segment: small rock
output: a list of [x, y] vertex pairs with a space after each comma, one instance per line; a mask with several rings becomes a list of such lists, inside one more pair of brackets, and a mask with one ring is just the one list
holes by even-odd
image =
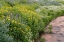
[[51, 28], [57, 29], [61, 27], [58, 26], [54, 26]]
[[64, 37], [64, 33], [62, 32], [60, 32], [56, 34], [60, 37]]
[[61, 42], [61, 40], [57, 40], [57, 42]]
[[55, 34], [61, 31], [59, 30], [52, 30], [53, 34]]

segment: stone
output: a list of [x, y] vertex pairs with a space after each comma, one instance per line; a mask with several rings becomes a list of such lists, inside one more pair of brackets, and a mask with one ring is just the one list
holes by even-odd
[[57, 29], [61, 27], [58, 26], [54, 26], [51, 28]]
[[57, 40], [57, 42], [61, 42], [61, 40]]
[[59, 37], [64, 37], [64, 33], [62, 32], [58, 32], [57, 35]]

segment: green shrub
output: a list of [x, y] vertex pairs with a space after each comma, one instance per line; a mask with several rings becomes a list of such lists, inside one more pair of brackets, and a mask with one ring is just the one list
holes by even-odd
[[2, 1], [0, 1], [0, 8], [4, 6], [9, 6], [6, 2]]
[[3, 23], [5, 22], [0, 21], [0, 42], [14, 42], [12, 36], [10, 36], [8, 35], [9, 29], [8, 28], [9, 24]]
[[[16, 0], [13, 0], [13, 2], [11, 0], [6, 0], [3, 6], [0, 8], [0, 20], [3, 21], [1, 22], [2, 23], [2, 22], [5, 23], [5, 24], [1, 25], [0, 26], [2, 26], [2, 27], [0, 28], [0, 31], [2, 29], [3, 31], [5, 31], [6, 33], [2, 34], [2, 37], [1, 34], [0, 34], [1, 37], [0, 37], [1, 39], [5, 39], [2, 42], [6, 41], [5, 42], [13, 42], [14, 41], [14, 42], [33, 42], [34, 39], [36, 39], [37, 37], [39, 37], [39, 32], [42, 31], [44, 32], [45, 31], [45, 26], [47, 26], [49, 24], [50, 21], [61, 15], [64, 15], [63, 13], [64, 13], [64, 7], [63, 6], [60, 8], [60, 7], [51, 7], [50, 9], [49, 7], [43, 7], [43, 9], [40, 12], [35, 12], [35, 9], [39, 6], [37, 4], [34, 4], [34, 6], [31, 5], [29, 6], [28, 4], [20, 4], [21, 3], [21, 1], [18, 1], [18, 4], [17, 3], [14, 3], [15, 1], [17, 2]], [[12, 6], [7, 6], [9, 4], [9, 5], [12, 5]], [[5, 24], [8, 24], [8, 26], [5, 25]], [[9, 30], [6, 32], [7, 29]], [[6, 30], [3, 30], [3, 29], [6, 29]], [[6, 28], [3, 27], [6, 27]], [[8, 2], [8, 4], [7, 3]], [[12, 6], [14, 6], [12, 7]], [[3, 20], [3, 19], [5, 19]], [[3, 4], [3, 3], [2, 4]], [[6, 3], [6, 4], [5, 4]], [[14, 5], [15, 5], [15, 6]], [[34, 6], [35, 6], [35, 7]], [[37, 7], [36, 7], [37, 6]], [[39, 13], [39, 14], [38, 14]], [[4, 25], [4, 26], [3, 26]], [[7, 29], [6, 29], [7, 28]], [[8, 39], [9, 38], [9, 39]]]
[[19, 14], [11, 14], [9, 17], [7, 14], [6, 18], [6, 22], [9, 23], [9, 30], [8, 34], [12, 36], [13, 36], [14, 40], [14, 41], [21, 42], [32, 42], [32, 35], [31, 28], [27, 25], [24, 24]]
[[35, 9], [39, 8], [39, 4], [35, 2], [29, 5]]
[[[14, 7], [15, 13], [17, 14], [21, 14], [21, 17], [23, 18], [21, 18], [25, 23], [26, 24], [31, 27], [31, 30], [33, 34], [33, 38], [37, 38], [39, 33], [38, 33], [41, 29], [43, 32], [45, 28], [43, 27], [45, 26], [43, 22], [41, 17], [40, 16], [40, 15], [33, 11], [28, 9], [23, 8], [25, 7], [22, 8], [21, 6], [17, 8], [16, 7], [18, 6]], [[19, 11], [16, 11], [17, 10]]]

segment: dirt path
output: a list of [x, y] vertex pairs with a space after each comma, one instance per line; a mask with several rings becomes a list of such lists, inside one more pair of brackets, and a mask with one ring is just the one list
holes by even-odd
[[52, 26], [52, 30], [53, 34], [45, 34], [41, 36], [44, 37], [46, 42], [64, 42], [64, 16], [60, 16], [62, 17], [58, 17], [50, 23]]

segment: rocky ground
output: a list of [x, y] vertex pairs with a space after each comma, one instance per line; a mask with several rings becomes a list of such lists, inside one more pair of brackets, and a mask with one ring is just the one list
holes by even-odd
[[50, 34], [43, 34], [42, 37], [44, 37], [46, 42], [64, 42], [64, 16], [60, 16], [62, 17], [57, 17], [56, 19], [49, 23], [52, 25], [52, 32], [54, 33]]

